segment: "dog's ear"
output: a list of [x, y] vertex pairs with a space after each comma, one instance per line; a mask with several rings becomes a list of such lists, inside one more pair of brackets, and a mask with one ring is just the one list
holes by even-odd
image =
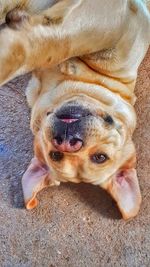
[[22, 178], [22, 185], [24, 197], [25, 205], [27, 209], [31, 209], [37, 206], [38, 202], [38, 201], [36, 198], [37, 193], [45, 187], [46, 187], [52, 184], [51, 175], [50, 177], [50, 172], [47, 166], [40, 161], [35, 157], [31, 160], [31, 162], [29, 166], [24, 174]]
[[124, 219], [127, 220], [132, 218], [136, 216], [139, 210], [141, 202], [141, 195], [138, 180], [136, 171], [135, 166], [135, 157], [131, 157], [133, 158], [131, 159], [116, 172], [105, 185], [105, 187], [104, 187], [111, 195], [115, 200], [121, 212]]
[[49, 168], [38, 159], [35, 157], [34, 157], [28, 167], [22, 178], [22, 185], [24, 197], [25, 205], [27, 209], [31, 209], [35, 208], [38, 204], [38, 201], [36, 197], [37, 193], [43, 189], [44, 188], [49, 186], [58, 185], [60, 184], [60, 182], [53, 179], [51, 174]]
[[60, 182], [54, 179], [50, 171], [50, 169], [46, 164], [42, 151], [41, 146], [40, 134], [35, 135], [34, 144], [34, 152], [35, 156], [32, 160], [22, 178], [22, 185], [25, 205], [27, 209], [31, 209], [35, 208], [38, 204], [38, 201], [36, 197], [37, 193], [47, 186], [59, 185], [61, 183]]

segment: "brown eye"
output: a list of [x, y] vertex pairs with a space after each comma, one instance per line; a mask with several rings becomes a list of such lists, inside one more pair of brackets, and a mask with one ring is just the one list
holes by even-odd
[[51, 151], [49, 155], [50, 155], [50, 158], [54, 161], [61, 161], [63, 159], [64, 155], [64, 154], [58, 151]]
[[109, 158], [106, 154], [102, 153], [98, 153], [91, 155], [91, 157], [90, 158], [93, 163], [100, 164], [104, 163], [105, 161], [109, 159]]
[[109, 115], [107, 115], [104, 117], [104, 121], [109, 124], [112, 125], [114, 122], [111, 116]]

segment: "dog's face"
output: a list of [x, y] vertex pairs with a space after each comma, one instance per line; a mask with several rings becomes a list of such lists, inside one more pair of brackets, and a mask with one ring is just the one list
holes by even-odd
[[[115, 107], [111, 104], [109, 109], [107, 104], [98, 100], [97, 98], [93, 98], [86, 94], [75, 94], [70, 98], [71, 92], [67, 98], [64, 90], [64, 98], [54, 96], [55, 100], [50, 105], [46, 94], [41, 103], [37, 103], [36, 109], [33, 112], [31, 121], [32, 129], [35, 135], [34, 149], [35, 155], [23, 177], [22, 182], [25, 201], [27, 209], [31, 209], [37, 205], [36, 193], [44, 187], [51, 185], [57, 185], [61, 182], [76, 182], [74, 183], [84, 182], [99, 185], [110, 193], [116, 201], [125, 220], [135, 216], [138, 212], [141, 202], [141, 198], [139, 186], [135, 168], [135, 149], [131, 139], [134, 126], [134, 115], [130, 111], [132, 119], [126, 116], [125, 106], [119, 102], [116, 106], [116, 113], [112, 111]], [[131, 120], [133, 124], [131, 127]]]
[[61, 181], [82, 182], [80, 181], [96, 184], [100, 184], [107, 180], [111, 175], [115, 173], [134, 151], [134, 147], [125, 127], [123, 127], [116, 118], [112, 117], [109, 113], [105, 111], [101, 104], [97, 101], [86, 96], [81, 97], [77, 96], [56, 105], [55, 107], [51, 107], [43, 117], [38, 135], [38, 140], [35, 144], [35, 151], [37, 146], [40, 147], [40, 154], [42, 154], [44, 161], [50, 168], [56, 178]]

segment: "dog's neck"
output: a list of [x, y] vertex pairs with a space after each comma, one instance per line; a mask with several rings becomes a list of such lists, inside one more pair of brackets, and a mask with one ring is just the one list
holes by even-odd
[[[134, 92], [135, 85], [136, 81], [136, 74], [133, 75], [126, 72], [122, 73], [127, 75], [121, 76], [121, 74], [116, 71], [111, 71], [107, 68], [107, 64], [110, 64], [106, 61], [101, 59], [101, 53], [95, 53], [95, 54], [80, 58], [75, 58], [62, 63], [60, 69], [62, 73], [66, 75], [65, 79], [69, 80], [80, 81], [85, 83], [89, 83], [95, 85], [99, 85], [107, 89], [111, 92], [116, 94], [123, 98], [126, 101], [132, 105], [136, 104], [135, 103], [136, 98]], [[106, 68], [104, 68], [105, 66], [106, 64]]]
[[[106, 88], [112, 92], [118, 94], [126, 101], [133, 105], [135, 104], [136, 98], [134, 92], [137, 75], [135, 72], [134, 75], [130, 74], [131, 73], [123, 72], [124, 75], [122, 75], [121, 71], [111, 71], [104, 68], [102, 68], [102, 64], [100, 64], [100, 62], [91, 60], [85, 60], [84, 62], [90, 70], [91, 72], [91, 76], [90, 73], [87, 77], [85, 74], [85, 80], [87, 80], [87, 82], [94, 83], [102, 86]], [[102, 63], [104, 64], [104, 65], [108, 63], [106, 62]]]

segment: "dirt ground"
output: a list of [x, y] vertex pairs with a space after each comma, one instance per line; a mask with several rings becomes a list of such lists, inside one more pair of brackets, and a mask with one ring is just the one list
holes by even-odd
[[39, 194], [40, 204], [34, 211], [27, 211], [24, 209], [21, 183], [21, 178], [32, 156], [32, 143], [33, 139], [29, 127], [30, 113], [27, 106], [24, 92], [29, 76], [19, 78], [9, 83], [0, 90], [0, 267], [93, 267], [120, 267], [146, 267], [150, 266], [150, 176], [149, 172], [150, 160], [149, 149], [150, 141], [150, 49], [140, 69], [136, 89], [137, 98], [136, 109], [138, 117], [138, 125], [134, 137], [137, 149], [138, 165], [138, 173], [143, 199], [141, 210], [137, 218], [129, 222], [124, 222], [121, 218], [119, 212], [111, 198], [103, 191], [100, 188], [85, 184], [76, 185], [72, 184], [66, 184], [56, 188], [50, 188], [43, 191]]

